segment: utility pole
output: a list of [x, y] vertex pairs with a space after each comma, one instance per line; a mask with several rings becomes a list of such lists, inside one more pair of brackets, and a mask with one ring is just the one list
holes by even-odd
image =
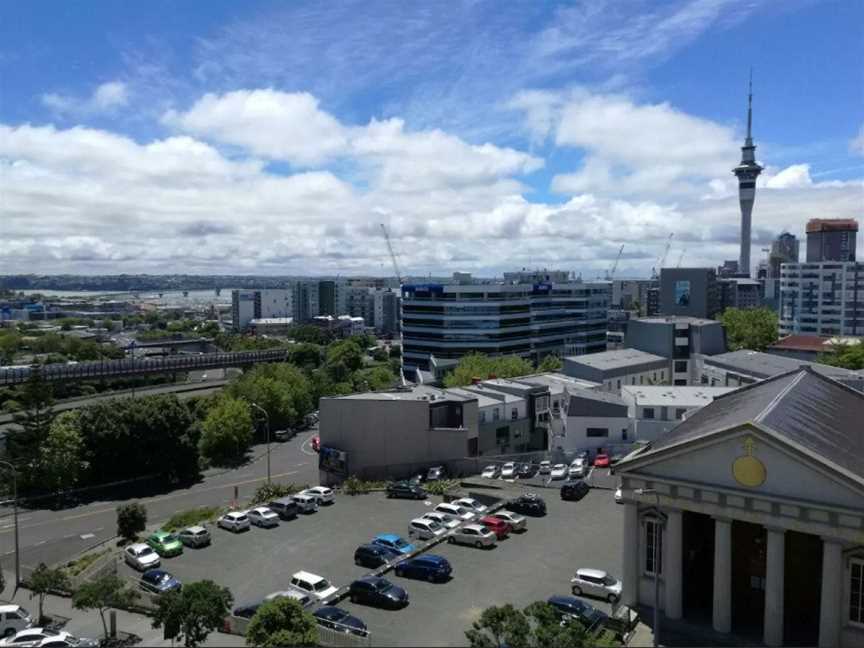
[[267, 476], [267, 480], [268, 486], [271, 482], [271, 441], [270, 420], [268, 412], [262, 407], [256, 403], [250, 401], [250, 405], [263, 413], [265, 417], [266, 429], [267, 451], [266, 450]]

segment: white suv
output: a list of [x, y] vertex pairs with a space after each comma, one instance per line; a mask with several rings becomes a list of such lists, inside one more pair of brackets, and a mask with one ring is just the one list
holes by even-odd
[[474, 516], [474, 512], [463, 506], [452, 503], [440, 503], [435, 508], [433, 511], [451, 515], [462, 520], [471, 520]]
[[334, 493], [332, 489], [324, 486], [316, 486], [303, 490], [300, 494], [305, 495], [309, 495], [316, 498], [319, 505], [330, 504], [334, 503]]
[[18, 605], [11, 604], [0, 605], [0, 636], [9, 637], [20, 631], [31, 627], [33, 623], [31, 616], [27, 610]]
[[332, 586], [327, 580], [320, 576], [305, 571], [301, 571], [294, 574], [291, 579], [291, 586], [319, 600], [325, 599], [338, 591], [336, 587]]
[[571, 581], [571, 590], [574, 596], [586, 595], [603, 599], [613, 603], [620, 598], [622, 590], [622, 583], [604, 571], [595, 569], [584, 568], [578, 569]]

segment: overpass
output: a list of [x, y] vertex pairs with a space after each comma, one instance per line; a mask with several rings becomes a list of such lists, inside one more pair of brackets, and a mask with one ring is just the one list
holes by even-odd
[[288, 353], [287, 349], [268, 349], [256, 351], [210, 353], [195, 355], [174, 355], [141, 359], [129, 358], [68, 364], [64, 363], [0, 368], [0, 386], [9, 386], [25, 383], [34, 372], [38, 372], [43, 380], [52, 381], [77, 380], [93, 380], [151, 374], [183, 372], [218, 368], [239, 367], [260, 363], [269, 363], [286, 361]]

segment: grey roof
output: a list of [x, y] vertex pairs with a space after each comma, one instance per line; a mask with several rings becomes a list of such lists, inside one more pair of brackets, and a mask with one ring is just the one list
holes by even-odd
[[627, 402], [622, 398], [616, 394], [609, 392], [593, 390], [594, 389], [578, 389], [570, 392], [571, 400], [575, 398], [591, 400], [599, 402], [622, 405], [627, 408]]
[[649, 451], [632, 459], [637, 461], [662, 450], [700, 439], [713, 433], [734, 428], [746, 423], [751, 422], [802, 448], [817, 455], [864, 480], [864, 395], [816, 372], [810, 366], [767, 379], [721, 396], [693, 414], [663, 437], [651, 445]]
[[626, 417], [628, 409], [626, 401], [616, 394], [588, 389], [570, 390], [570, 397], [567, 410], [568, 417]]
[[576, 356], [567, 356], [565, 360], [597, 369], [604, 370], [623, 368], [650, 363], [659, 362], [664, 363], [669, 362], [666, 358], [635, 349], [628, 348]]
[[682, 316], [670, 315], [668, 316], [658, 316], [634, 318], [632, 321], [637, 321], [641, 323], [652, 324], [665, 324], [686, 323], [692, 325], [700, 325], [715, 324], [719, 325], [718, 321], [714, 320], [689, 316]]
[[441, 389], [426, 385], [415, 385], [407, 389], [363, 392], [342, 396], [336, 398], [350, 400], [408, 401], [426, 400], [430, 401], [434, 400], [441, 401], [447, 400], [455, 402], [465, 402], [476, 400], [476, 398], [448, 392]]
[[704, 358], [705, 365], [714, 365], [762, 378], [767, 378], [808, 366], [820, 374], [838, 379], [861, 379], [861, 374], [851, 370], [774, 354], [742, 349]]

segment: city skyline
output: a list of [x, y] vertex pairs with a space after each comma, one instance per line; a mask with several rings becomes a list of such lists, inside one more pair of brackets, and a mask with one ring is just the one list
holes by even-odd
[[[851, 71], [864, 50], [853, 26], [864, 20], [864, 7], [855, 3], [836, 4], [829, 13], [809, 1], [778, 6], [733, 0], [694, 0], [663, 5], [633, 4], [626, 13], [604, 3], [506, 7], [480, 3], [413, 9], [395, 4], [321, 6], [250, 3], [242, 13], [226, 1], [210, 3], [208, 13], [158, 2], [140, 7], [96, 3], [88, 16], [41, 2], [0, 9], [6, 50], [0, 57], [0, 193], [4, 252], [0, 257], [0, 273], [163, 273], [297, 275], [391, 275], [392, 269], [378, 223], [388, 224], [405, 275], [446, 274], [459, 269], [486, 276], [523, 267], [561, 268], [601, 277], [625, 245], [617, 276], [647, 276], [674, 231], [669, 264], [710, 266], [739, 257], [740, 212], [733, 168], [744, 139], [748, 65], [753, 63], [756, 100], [753, 129], [763, 171], [756, 184], [751, 270], [763, 259], [760, 250], [784, 229], [800, 237], [810, 217], [862, 218], [864, 162], [861, 92]], [[831, 38], [806, 38], [809, 29]]]

